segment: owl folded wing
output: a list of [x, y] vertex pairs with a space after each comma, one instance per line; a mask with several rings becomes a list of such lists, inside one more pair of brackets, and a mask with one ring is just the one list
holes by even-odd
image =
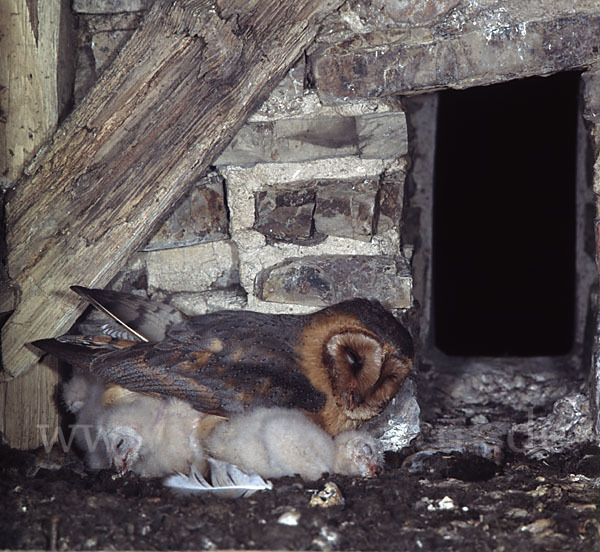
[[217, 339], [206, 339], [201, 343], [196, 340], [169, 340], [158, 343], [131, 343], [123, 349], [115, 346], [101, 348], [93, 339], [79, 336], [63, 336], [57, 340], [53, 339], [36, 341], [34, 345], [96, 375], [107, 383], [115, 384], [136, 392], [178, 398], [187, 402], [201, 412], [226, 417], [252, 406], [277, 406], [303, 409], [309, 412], [317, 412], [325, 404], [325, 398], [300, 371], [298, 364], [288, 350], [278, 348], [266, 341], [248, 346], [248, 355], [243, 357], [244, 343], [239, 341], [235, 347], [225, 346]]

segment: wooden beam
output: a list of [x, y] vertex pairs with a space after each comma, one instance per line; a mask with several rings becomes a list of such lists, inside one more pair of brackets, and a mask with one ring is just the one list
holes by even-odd
[[163, 215], [174, 205], [191, 183], [226, 146], [252, 111], [256, 109], [315, 37], [320, 20], [343, 2], [339, 0], [156, 0], [142, 25], [106, 72], [33, 163], [25, 178], [7, 200], [8, 273], [19, 290], [20, 302], [2, 331], [2, 350], [5, 374], [16, 377], [38, 362], [39, 353], [25, 344], [34, 339], [56, 335], [69, 329], [82, 309], [77, 299], [68, 289], [69, 285], [105, 286], [135, 250], [145, 242]]
[[0, 4], [0, 104], [2, 112], [0, 119], [0, 176], [8, 183], [14, 182], [21, 172], [24, 165], [29, 162], [37, 150], [55, 130], [58, 118], [58, 94], [57, 71], [62, 0], [33, 1], [21, 0], [3, 0]]
[[58, 362], [55, 358], [45, 357], [44, 361], [25, 373], [9, 381], [0, 383], [0, 430], [10, 446], [19, 449], [33, 449], [42, 445], [51, 446], [58, 436], [59, 418], [56, 401], [58, 392], [57, 385], [59, 381]]
[[[61, 45], [66, 38], [63, 34], [61, 24], [70, 8], [67, 0], [3, 0], [0, 4], [0, 180], [3, 187], [14, 183], [37, 150], [55, 130], [63, 101], [58, 68], [61, 61]], [[0, 430], [11, 445], [18, 448], [32, 448], [41, 445], [41, 435], [38, 430], [38, 424], [45, 423], [53, 429], [59, 424], [54, 398], [58, 373], [44, 362], [19, 378], [0, 383]], [[16, 295], [2, 278], [0, 282], [0, 314], [15, 308]], [[56, 365], [55, 359], [48, 360]], [[62, 70], [68, 76], [69, 70]], [[49, 433], [50, 440], [54, 433]]]

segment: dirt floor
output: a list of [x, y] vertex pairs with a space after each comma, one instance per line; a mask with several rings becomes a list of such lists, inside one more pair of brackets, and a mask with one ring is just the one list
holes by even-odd
[[[0, 450], [0, 549], [94, 550], [239, 549], [350, 550], [442, 550], [577, 551], [600, 550], [600, 450], [592, 446], [540, 462], [510, 456], [498, 470], [481, 459], [441, 454], [432, 458], [422, 474], [409, 474], [401, 466], [401, 457], [391, 456], [386, 470], [378, 479], [356, 479], [334, 475], [309, 484], [298, 478], [285, 478], [273, 481], [275, 489], [235, 500], [205, 495], [181, 496], [162, 486], [159, 480], [144, 480], [132, 475], [121, 477], [107, 471], [87, 473], [74, 455], [21, 453], [5, 447]], [[336, 482], [343, 496], [343, 504], [326, 507], [309, 505], [312, 496], [330, 481]]]

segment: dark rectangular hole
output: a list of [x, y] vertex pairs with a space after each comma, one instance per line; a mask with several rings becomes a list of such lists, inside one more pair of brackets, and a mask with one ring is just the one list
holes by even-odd
[[570, 353], [574, 339], [575, 301], [575, 235], [576, 162], [579, 73], [567, 72], [544, 78], [535, 77], [492, 86], [440, 93], [437, 127], [433, 219], [432, 287], [434, 336], [436, 347], [450, 355], [475, 356], [552, 356]]

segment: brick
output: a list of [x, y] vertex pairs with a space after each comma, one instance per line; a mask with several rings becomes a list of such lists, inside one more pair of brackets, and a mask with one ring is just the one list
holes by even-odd
[[263, 270], [257, 277], [255, 283], [255, 295], [261, 300], [282, 303], [293, 303], [318, 306], [324, 306], [355, 297], [377, 298], [388, 308], [407, 308], [411, 306], [411, 291], [412, 281], [407, 263], [404, 259], [381, 256], [351, 255], [323, 255], [288, 259], [278, 264]]
[[170, 292], [178, 292], [199, 291], [229, 287], [239, 283], [239, 263], [236, 249], [234, 244], [228, 241], [215, 242], [182, 248], [169, 249], [147, 252], [143, 254], [145, 259], [149, 289], [153, 292], [159, 290]]
[[356, 116], [289, 119], [281, 119], [277, 121], [246, 123], [215, 163], [217, 166], [230, 165], [249, 166], [257, 163], [288, 162], [297, 162], [321, 159], [351, 156], [359, 156], [363, 158], [392, 158], [407, 154], [406, 120], [403, 112], [390, 112]]
[[255, 193], [255, 206], [256, 220], [254, 228], [270, 239], [299, 243], [309, 240], [313, 235], [313, 214], [315, 207], [315, 188], [307, 188], [295, 190], [273, 188]]
[[361, 181], [340, 181], [332, 183], [324, 183], [318, 188], [316, 206], [314, 218], [316, 230], [325, 234], [369, 241], [373, 235], [374, 223], [378, 186], [378, 181], [366, 179]]
[[229, 237], [228, 228], [228, 218], [224, 196], [224, 182], [221, 176], [213, 173], [200, 179], [195, 183], [190, 192], [177, 207], [156, 233], [142, 250], [147, 251], [177, 247], [182, 247], [226, 239]]

